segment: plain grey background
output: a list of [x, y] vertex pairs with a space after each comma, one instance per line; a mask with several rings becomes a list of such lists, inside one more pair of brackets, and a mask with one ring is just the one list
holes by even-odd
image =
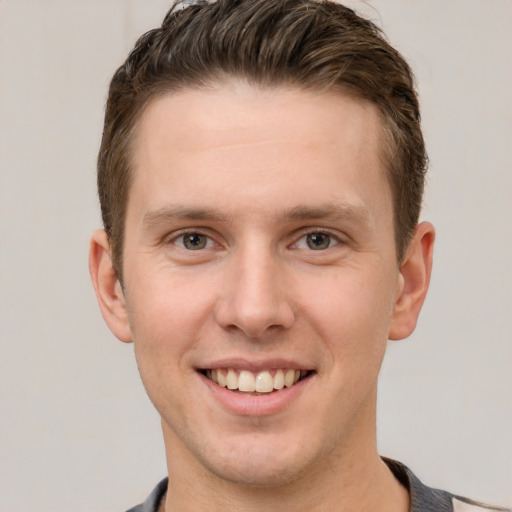
[[[87, 271], [88, 237], [100, 224], [95, 187], [95, 160], [101, 134], [103, 109], [109, 78], [142, 32], [159, 24], [170, 2], [159, 0], [0, 0], [0, 512], [74, 512], [123, 510], [144, 499], [166, 470], [158, 416], [146, 397], [139, 380], [131, 346], [118, 342], [104, 325], [97, 307]], [[408, 341], [391, 343], [382, 373], [378, 423], [381, 453], [404, 461], [428, 484], [492, 503], [512, 506], [512, 209], [512, 3], [507, 0], [378, 0], [350, 3], [382, 26], [395, 46], [411, 61], [419, 82], [425, 134], [431, 160], [430, 175], [423, 218], [435, 223], [438, 233], [433, 282], [417, 331]]]

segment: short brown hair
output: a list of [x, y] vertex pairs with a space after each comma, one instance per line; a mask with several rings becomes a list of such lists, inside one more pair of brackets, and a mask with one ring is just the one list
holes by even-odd
[[149, 102], [162, 94], [188, 88], [197, 88], [231, 78], [240, 78], [262, 87], [288, 85], [306, 90], [323, 91], [339, 90], [371, 102], [377, 106], [383, 121], [387, 172], [393, 198], [396, 251], [400, 263], [417, 223], [421, 206], [427, 159], [420, 124], [419, 107], [411, 69], [403, 58], [385, 39], [379, 28], [350, 9], [330, 0], [218, 0], [213, 2], [199, 1], [183, 6], [178, 1], [168, 12], [161, 27], [148, 32], [139, 39], [125, 62], [116, 72], [111, 82], [106, 109], [104, 131], [98, 159], [98, 187], [103, 221], [111, 246], [114, 268], [118, 277], [122, 279], [122, 257], [125, 217], [131, 178], [131, 144], [138, 121]]

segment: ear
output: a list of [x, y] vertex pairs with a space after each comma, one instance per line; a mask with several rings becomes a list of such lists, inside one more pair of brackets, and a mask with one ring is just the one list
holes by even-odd
[[127, 314], [125, 297], [120, 283], [116, 276], [112, 263], [110, 251], [110, 246], [106, 232], [103, 230], [98, 230], [92, 235], [90, 243], [89, 260], [89, 269], [92, 281], [103, 318], [115, 336], [123, 342], [132, 342], [132, 337]]
[[404, 339], [414, 331], [420, 311], [424, 302], [429, 286], [432, 268], [435, 233], [434, 227], [429, 222], [422, 222], [417, 226], [412, 239], [407, 249], [400, 271], [401, 288], [395, 304], [389, 335], [389, 339], [394, 340]]

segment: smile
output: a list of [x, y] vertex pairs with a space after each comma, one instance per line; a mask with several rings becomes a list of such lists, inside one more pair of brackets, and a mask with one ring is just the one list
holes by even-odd
[[201, 372], [209, 379], [221, 386], [233, 391], [253, 393], [271, 393], [293, 385], [309, 376], [312, 371], [295, 369], [281, 369], [265, 370], [254, 373], [254, 372], [243, 370], [238, 371], [233, 368], [223, 368], [221, 369], [208, 369]]

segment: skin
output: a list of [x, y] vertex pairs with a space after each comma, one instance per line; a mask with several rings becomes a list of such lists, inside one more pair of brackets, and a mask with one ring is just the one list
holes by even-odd
[[[388, 339], [401, 339], [412, 333], [427, 290], [431, 271], [434, 231], [430, 223], [419, 224], [401, 266], [397, 262], [394, 239], [392, 199], [381, 157], [381, 124], [375, 106], [338, 93], [315, 94], [284, 87], [268, 91], [236, 81], [205, 89], [179, 92], [154, 100], [146, 110], [137, 131], [133, 163], [134, 179], [129, 195], [123, 263], [123, 289], [114, 275], [107, 236], [100, 230], [91, 237], [90, 270], [102, 313], [113, 333], [123, 342], [133, 341], [142, 381], [162, 420], [170, 480], [166, 510], [261, 510], [263, 506], [284, 506], [291, 510], [408, 510], [408, 495], [377, 455], [375, 419], [377, 380]], [[258, 406], [259, 397], [247, 397], [245, 409], [233, 411], [217, 393], [216, 386], [197, 371], [221, 364], [253, 368], [294, 366], [311, 372], [275, 411]], [[184, 234], [200, 234], [205, 247], [191, 251], [184, 243]], [[315, 251], [307, 244], [311, 233], [319, 234], [328, 246]]]

